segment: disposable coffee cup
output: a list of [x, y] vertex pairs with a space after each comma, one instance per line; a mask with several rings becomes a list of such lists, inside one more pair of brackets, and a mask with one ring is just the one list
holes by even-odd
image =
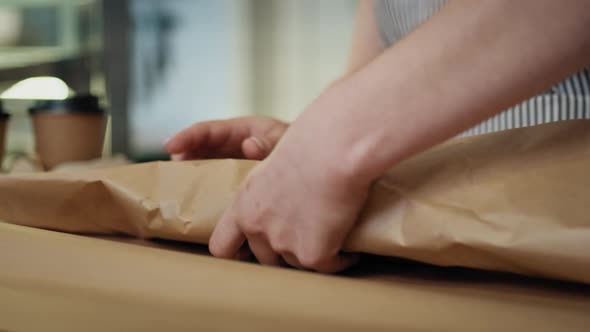
[[63, 100], [48, 100], [38, 101], [29, 111], [33, 121], [36, 148], [41, 164], [45, 170], [50, 170], [57, 166], [66, 162], [94, 160], [101, 157], [103, 147], [106, 124], [106, 112], [101, 108], [97, 97], [90, 95], [79, 95]]
[[6, 137], [7, 127], [10, 116], [9, 114], [4, 112], [3, 106], [1, 100], [0, 102], [0, 168], [1, 170], [2, 163], [4, 156]]

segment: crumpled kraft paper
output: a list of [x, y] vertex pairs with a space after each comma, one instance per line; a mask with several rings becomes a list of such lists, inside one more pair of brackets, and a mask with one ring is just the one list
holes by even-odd
[[[404, 162], [392, 169], [375, 183], [361, 218], [345, 244], [346, 250], [401, 257], [444, 266], [461, 266], [510, 272], [590, 283], [590, 121], [580, 120], [519, 129], [450, 141]], [[77, 172], [12, 175], [0, 177], [0, 219], [18, 224], [77, 233], [108, 234], [125, 234], [146, 238], [157, 238], [206, 243], [217, 221], [239, 184], [256, 163], [251, 161], [231, 160], [210, 160], [191, 162], [159, 162]]]

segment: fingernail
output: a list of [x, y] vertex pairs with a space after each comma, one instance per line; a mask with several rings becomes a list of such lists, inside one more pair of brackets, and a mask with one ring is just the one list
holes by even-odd
[[253, 136], [252, 136], [248, 138], [248, 139], [252, 140], [259, 148], [262, 151], [266, 151], [266, 147], [263, 141], [257, 137]]

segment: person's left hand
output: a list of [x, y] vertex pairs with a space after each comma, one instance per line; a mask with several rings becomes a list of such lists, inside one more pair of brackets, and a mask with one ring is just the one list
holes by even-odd
[[218, 223], [210, 240], [209, 249], [214, 256], [226, 258], [239, 258], [241, 246], [247, 241], [248, 246], [259, 262], [265, 265], [279, 265], [285, 262], [294, 267], [328, 273], [338, 272], [354, 264], [358, 256], [339, 252], [356, 221], [359, 212], [367, 197], [368, 186], [356, 187], [347, 179], [316, 164], [308, 158], [302, 158], [297, 144], [288, 144], [298, 140], [291, 138], [284, 145], [279, 144], [278, 150], [254, 169], [241, 186], [232, 203]]

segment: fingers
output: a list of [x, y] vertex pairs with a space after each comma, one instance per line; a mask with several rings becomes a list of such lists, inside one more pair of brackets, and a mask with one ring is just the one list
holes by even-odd
[[346, 253], [342, 253], [318, 265], [313, 269], [322, 273], [335, 273], [343, 271], [351, 267], [359, 262], [360, 256], [359, 254]]
[[[264, 265], [277, 266], [281, 264], [281, 259], [289, 265], [299, 269], [313, 270], [324, 273], [336, 273], [347, 269], [355, 264], [359, 261], [359, 254], [342, 253], [328, 259], [316, 260], [301, 260], [295, 255], [287, 252], [281, 255], [275, 252], [264, 235], [251, 235], [248, 239], [248, 245], [251, 251], [259, 262]], [[223, 217], [216, 227], [209, 241], [209, 249], [212, 255], [222, 258], [241, 260], [248, 256], [248, 252], [242, 246], [247, 239], [233, 218]]]
[[182, 160], [221, 157], [219, 158], [238, 157], [242, 156], [241, 145], [244, 137], [247, 137], [247, 130], [234, 124], [230, 119], [225, 121], [211, 121], [198, 123], [182, 131], [172, 138], [166, 143], [165, 148], [171, 155], [184, 154]]
[[217, 158], [241, 158], [261, 160], [267, 157], [289, 126], [277, 120], [261, 117], [245, 117], [226, 120], [207, 121], [195, 124], [183, 130], [165, 143], [165, 149], [173, 156], [172, 160], [183, 160]]
[[215, 228], [209, 242], [209, 250], [213, 256], [229, 259], [235, 259], [242, 260], [248, 256], [248, 250], [243, 247], [246, 240], [249, 248], [256, 258], [258, 262], [264, 265], [275, 266], [281, 265], [281, 260], [291, 266], [299, 269], [314, 270], [323, 273], [336, 273], [347, 269], [355, 264], [359, 261], [359, 255], [350, 253], [341, 253], [331, 257], [319, 258], [323, 256], [303, 256], [299, 257], [288, 250], [283, 250], [281, 254], [277, 253], [273, 248], [264, 233], [251, 233], [246, 237], [237, 222], [237, 219], [225, 214]]
[[250, 236], [248, 239], [248, 245], [250, 249], [256, 257], [259, 263], [264, 264], [262, 265], [276, 266], [280, 264], [280, 256], [272, 250], [271, 246], [266, 239], [262, 236]]
[[305, 270], [314, 270], [318, 272], [325, 273], [329, 274], [336, 273], [343, 271], [355, 265], [359, 262], [360, 258], [360, 254], [346, 253], [342, 253], [330, 259], [323, 261], [320, 263], [316, 263], [306, 266], [302, 264], [298, 258], [294, 255], [290, 253], [286, 253], [282, 255], [282, 259], [290, 266], [300, 269]]
[[[254, 255], [259, 263], [263, 265], [274, 266], [281, 265], [281, 260], [293, 267], [306, 270], [314, 270], [323, 273], [333, 274], [343, 271], [358, 263], [360, 255], [349, 253], [342, 253], [328, 259], [312, 261], [300, 260], [296, 255], [289, 253], [285, 253], [281, 255], [274, 251], [269, 243], [263, 235], [257, 235], [248, 237], [248, 246], [250, 250]], [[236, 223], [231, 219], [226, 218], [221, 220], [214, 232], [209, 243], [209, 249], [212, 255], [222, 258], [242, 260], [246, 259], [249, 255], [249, 251], [244, 248], [241, 248], [246, 239]]]
[[265, 139], [253, 136], [248, 138], [242, 142], [242, 151], [244, 155], [247, 159], [257, 160], [261, 160], [267, 157], [271, 150], [270, 143]]
[[223, 258], [234, 258], [239, 252], [241, 247], [245, 241], [245, 237], [233, 218], [224, 215], [217, 224], [211, 237], [209, 243], [209, 250], [213, 256]]
[[246, 245], [242, 245], [238, 251], [232, 258], [232, 259], [242, 261], [254, 261], [254, 257], [252, 252], [248, 246]]
[[242, 142], [242, 151], [245, 158], [255, 160], [262, 160], [269, 156], [272, 151], [289, 126], [283, 123], [278, 123], [269, 130], [260, 135], [254, 135], [249, 137]]
[[[248, 251], [241, 247], [246, 239], [239, 227], [232, 218], [223, 217], [216, 226], [209, 242], [209, 250], [213, 256], [224, 258], [243, 260], [248, 257]], [[261, 264], [275, 266], [280, 264], [280, 256], [274, 252], [266, 239], [262, 236], [251, 236], [248, 240], [248, 245], [250, 250]]]
[[295, 255], [294, 255], [290, 253], [284, 253], [282, 256], [282, 258], [286, 264], [290, 265], [289, 266], [304, 270], [305, 268], [301, 264]]
[[199, 123], [192, 126], [183, 130], [174, 136], [165, 143], [165, 148], [169, 153], [173, 155], [182, 153], [196, 148], [202, 145], [207, 141], [210, 133], [210, 123], [206, 122], [204, 123]]

